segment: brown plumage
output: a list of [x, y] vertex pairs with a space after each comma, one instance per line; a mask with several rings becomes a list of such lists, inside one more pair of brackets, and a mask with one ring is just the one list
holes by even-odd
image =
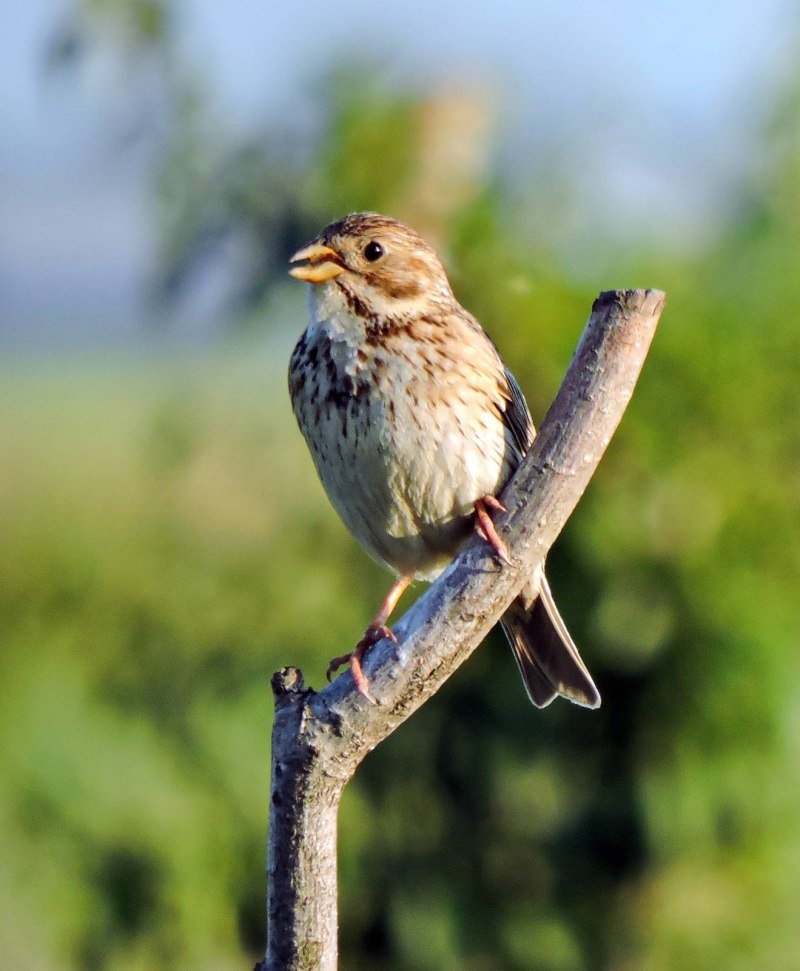
[[[506, 549], [491, 523], [488, 510], [501, 508], [496, 498], [533, 442], [535, 429], [522, 392], [480, 324], [456, 301], [437, 253], [412, 230], [390, 218], [372, 213], [356, 213], [330, 225], [293, 257], [291, 275], [310, 282], [310, 324], [297, 343], [290, 361], [289, 386], [295, 414], [329, 498], [352, 534], [375, 559], [387, 565], [399, 577], [353, 654], [334, 660], [332, 669], [349, 660], [359, 689], [372, 701], [360, 662], [366, 649], [383, 636], [393, 636], [384, 624], [411, 579], [435, 579], [475, 527], [488, 539], [501, 559], [507, 559]], [[600, 697], [557, 610], [542, 569], [501, 619], [532, 703], [544, 707], [559, 694], [585, 706], [597, 707]]]

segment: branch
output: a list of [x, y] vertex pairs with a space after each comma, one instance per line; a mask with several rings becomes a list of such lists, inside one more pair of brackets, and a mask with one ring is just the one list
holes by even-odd
[[267, 956], [259, 971], [335, 971], [337, 964], [336, 824], [340, 794], [363, 758], [425, 702], [472, 653], [508, 607], [557, 538], [589, 482], [629, 402], [664, 305], [664, 294], [653, 289], [603, 292], [596, 301], [569, 370], [529, 452], [501, 497], [509, 512], [497, 524], [511, 554], [513, 566], [499, 566], [487, 544], [475, 538], [393, 628], [399, 643], [384, 640], [370, 651], [364, 666], [377, 706], [370, 705], [357, 691], [349, 672], [318, 693], [304, 687], [301, 671], [288, 667], [272, 677], [275, 696], [269, 836]]

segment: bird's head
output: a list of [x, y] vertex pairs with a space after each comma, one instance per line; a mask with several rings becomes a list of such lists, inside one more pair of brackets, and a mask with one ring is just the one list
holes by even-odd
[[290, 261], [293, 265], [289, 272], [294, 277], [322, 287], [335, 286], [360, 302], [370, 313], [393, 316], [399, 313], [424, 313], [430, 304], [441, 304], [453, 299], [446, 273], [437, 254], [417, 233], [392, 218], [373, 213], [354, 213], [330, 225], [305, 247], [294, 254]]

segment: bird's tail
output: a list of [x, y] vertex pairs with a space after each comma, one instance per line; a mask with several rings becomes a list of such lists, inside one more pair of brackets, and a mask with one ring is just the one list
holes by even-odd
[[577, 704], [590, 708], [597, 708], [600, 704], [600, 695], [557, 609], [543, 569], [540, 569], [535, 581], [523, 590], [520, 596], [503, 616], [501, 624], [514, 654], [529, 698], [536, 707], [546, 707], [559, 695]]

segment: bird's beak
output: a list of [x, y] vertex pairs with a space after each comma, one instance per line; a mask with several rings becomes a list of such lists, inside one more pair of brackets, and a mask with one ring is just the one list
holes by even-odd
[[303, 260], [303, 265], [290, 268], [289, 274], [298, 279], [312, 283], [318, 283], [331, 279], [341, 273], [345, 268], [338, 253], [330, 247], [320, 243], [313, 243], [300, 250], [292, 256], [289, 262], [293, 264]]

